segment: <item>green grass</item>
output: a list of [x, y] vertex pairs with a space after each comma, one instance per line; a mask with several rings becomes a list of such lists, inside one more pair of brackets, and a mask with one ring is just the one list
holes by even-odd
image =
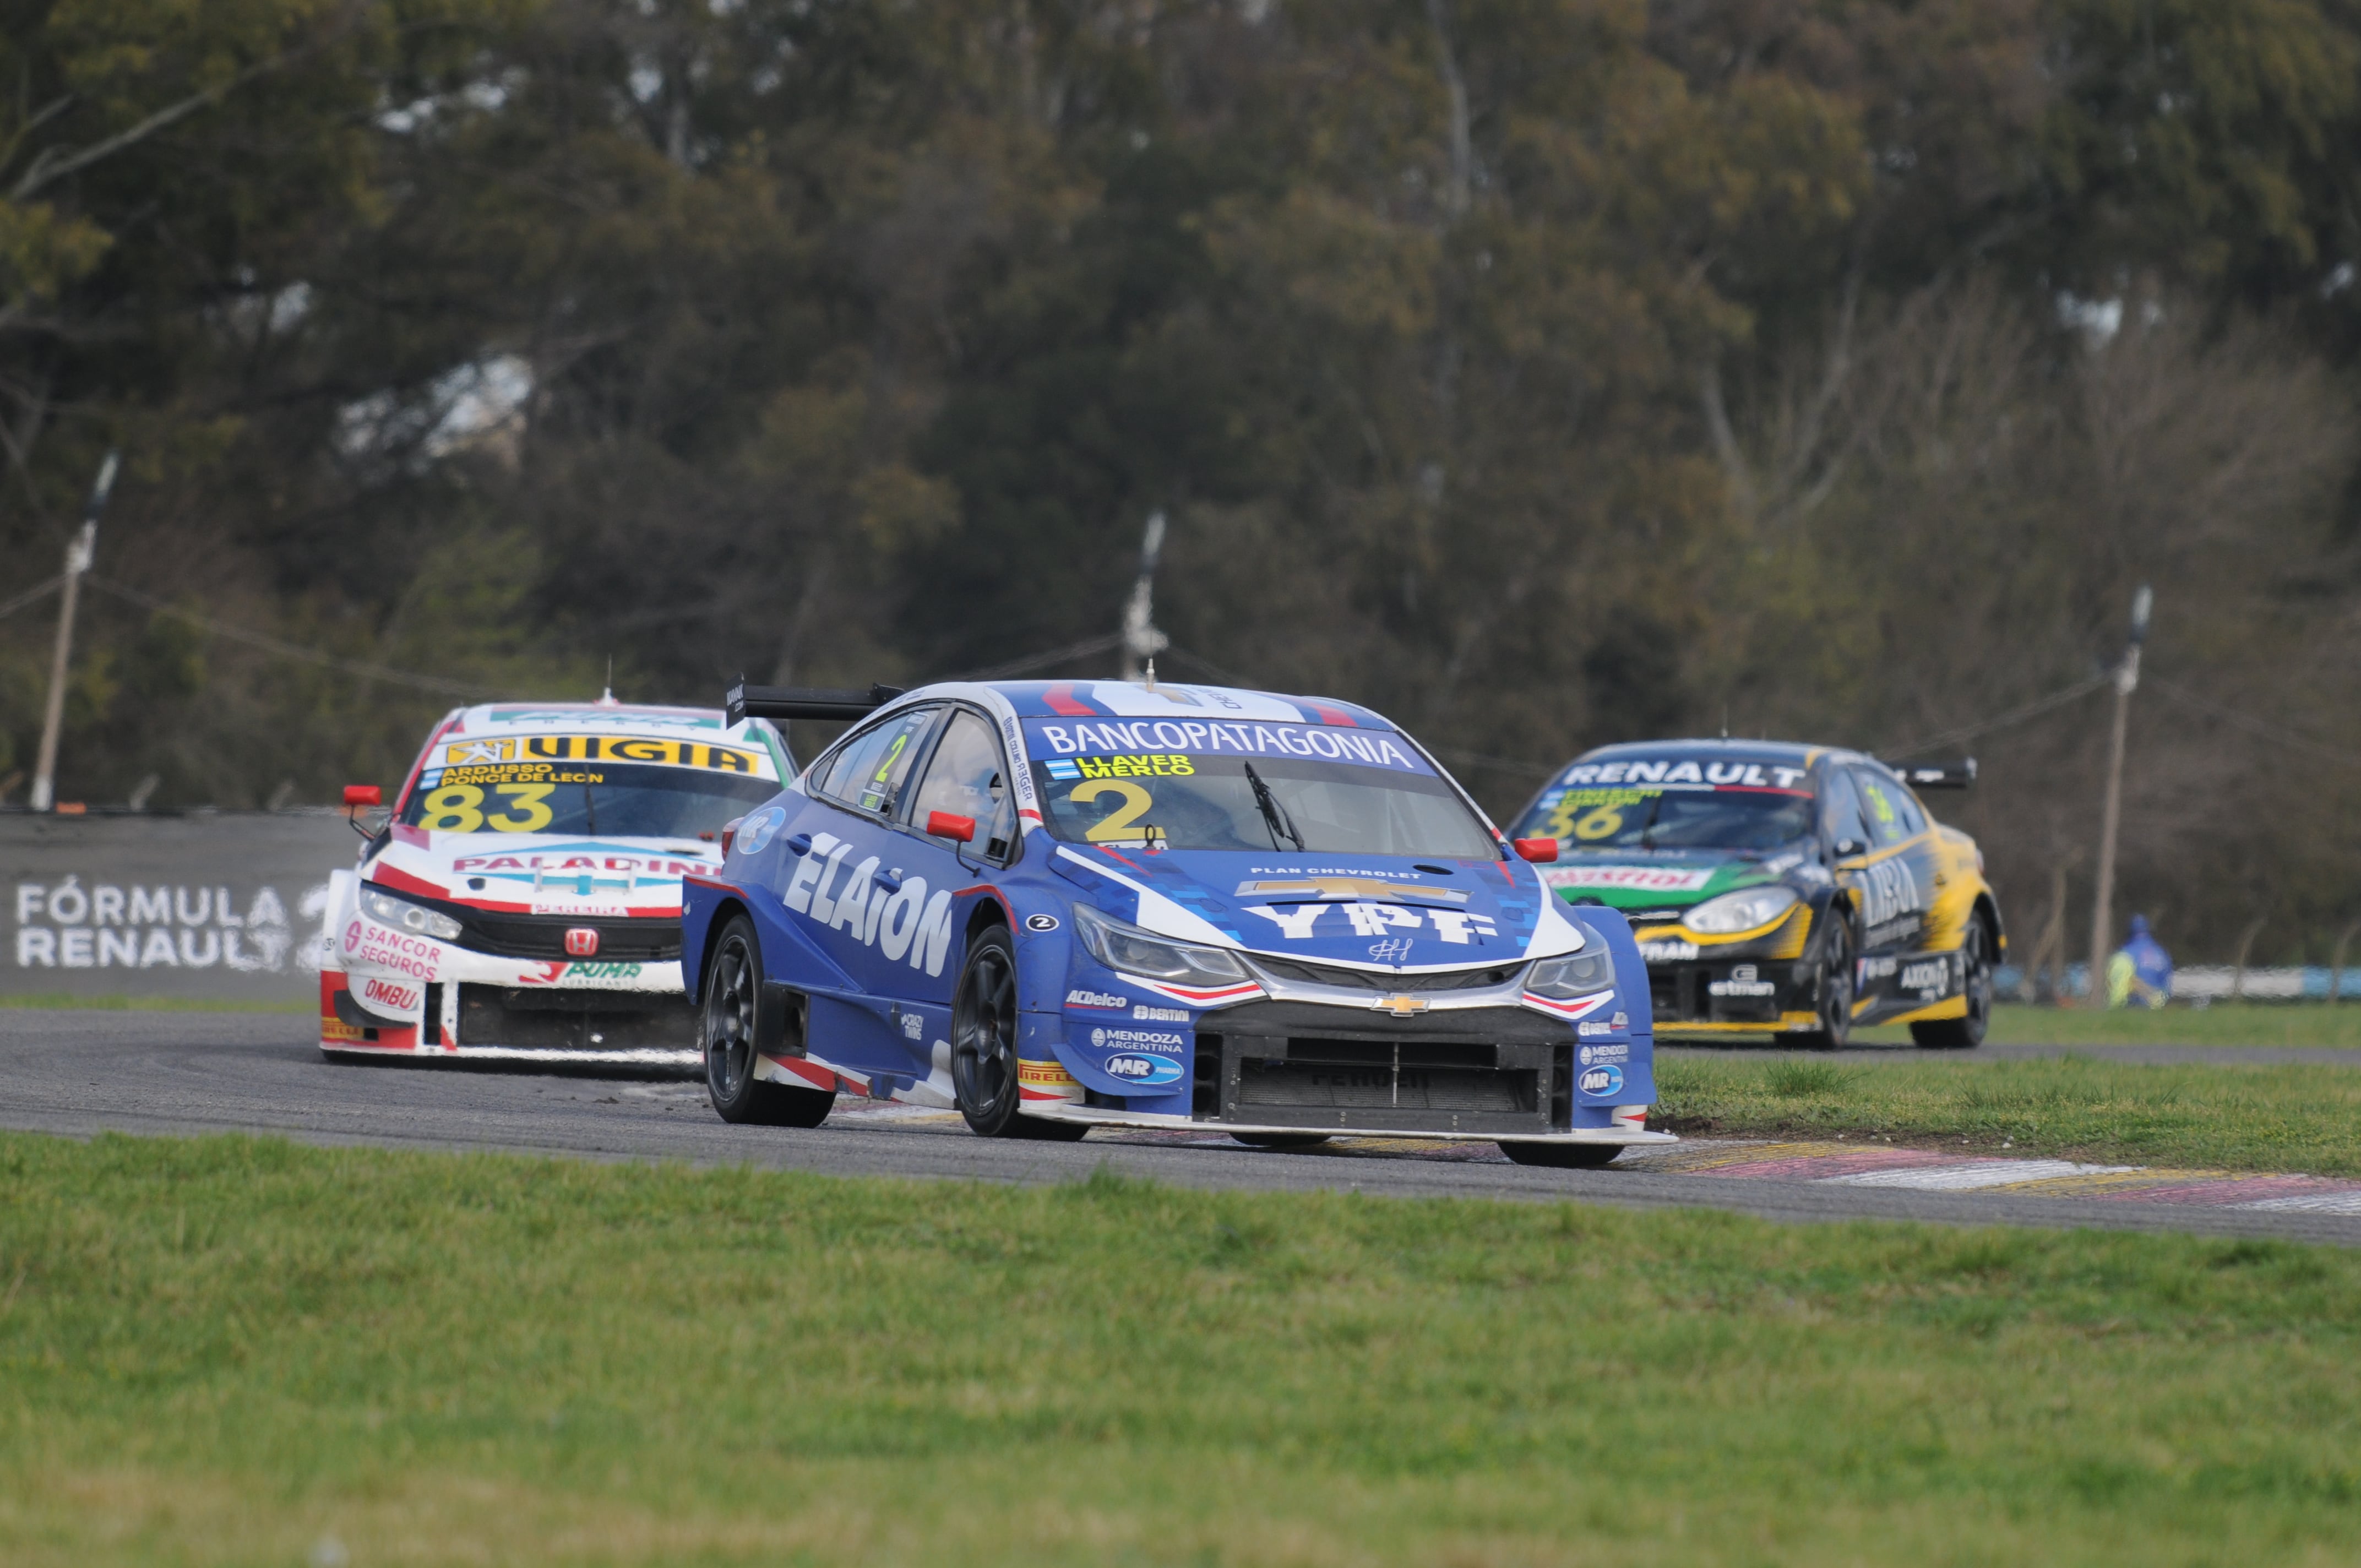
[[297, 1146], [250, 1139], [67, 1141], [5, 1135], [0, 1155], [0, 1557], [16, 1568], [98, 1563], [1058, 1563], [1251, 1564], [2323, 1563], [2347, 1560], [2361, 1514], [2361, 1253], [2246, 1241], [1868, 1224], [1779, 1226], [1730, 1214], [1177, 1190], [1111, 1179], [1031, 1190]]
[[196, 1012], [312, 1014], [319, 1007], [316, 999], [285, 1001], [201, 1000], [103, 995], [95, 996], [59, 992], [0, 995], [0, 1008], [158, 1012]]
[[[2065, 1009], [2011, 1004], [1996, 1005], [1988, 1037], [1993, 1043], [2059, 1045], [2147, 1044], [2208, 1046], [2334, 1047], [2361, 1048], [2361, 997], [2349, 1003], [2222, 1003], [2201, 1009], [2177, 1005], [2159, 1010]], [[1884, 1027], [1859, 1031], [1857, 1038], [1871, 1042], [1900, 1043], [1909, 1039], [1906, 1028]]]
[[1686, 1133], [1793, 1137], [1866, 1136], [1931, 1140], [2017, 1152], [2092, 1157], [2116, 1162], [2361, 1176], [2361, 1074], [2339, 1066], [2184, 1066], [2109, 1062], [2079, 1057], [2006, 1060], [1938, 1058], [1847, 1064], [1841, 1058], [1702, 1057], [1668, 1053], [1657, 1057], [1658, 1113], [1666, 1126]]

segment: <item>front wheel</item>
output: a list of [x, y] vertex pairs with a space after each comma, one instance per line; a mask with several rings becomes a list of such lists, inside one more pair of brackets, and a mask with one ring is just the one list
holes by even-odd
[[1799, 1043], [1810, 1050], [1840, 1050], [1848, 1044], [1853, 1012], [1855, 963], [1855, 944], [1850, 921], [1840, 903], [1832, 902], [1827, 911], [1821, 969], [1816, 997], [1817, 1028], [1799, 1036]]
[[978, 934], [971, 946], [955, 992], [951, 1025], [951, 1073], [957, 1106], [970, 1128], [980, 1136], [1074, 1142], [1087, 1135], [1088, 1125], [1022, 1115], [1015, 947], [1009, 931], [996, 925]]
[[706, 969], [701, 1031], [709, 1100], [725, 1123], [810, 1128], [819, 1125], [833, 1106], [834, 1091], [770, 1083], [758, 1078], [757, 1029], [763, 993], [758, 937], [751, 920], [740, 915], [726, 923], [710, 951]]
[[1962, 944], [1966, 1011], [1963, 1017], [1911, 1024], [1910, 1030], [1914, 1042], [1923, 1049], [1962, 1049], [1977, 1047], [1986, 1036], [1993, 996], [1993, 951], [1995, 946], [1981, 910], [1971, 918]]
[[1622, 1146], [1608, 1144], [1569, 1144], [1515, 1142], [1502, 1142], [1498, 1146], [1512, 1162], [1524, 1166], [1566, 1168], [1599, 1168], [1610, 1164], [1622, 1151]]

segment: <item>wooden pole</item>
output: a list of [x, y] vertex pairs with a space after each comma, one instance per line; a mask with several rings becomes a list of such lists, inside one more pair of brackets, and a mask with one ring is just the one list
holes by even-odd
[[2125, 751], [2128, 701], [2137, 684], [2140, 660], [2153, 600], [2152, 589], [2143, 584], [2135, 596], [2130, 642], [2115, 674], [2115, 703], [2103, 806], [2093, 912], [2090, 969], [2091, 999], [2092, 1005], [2105, 1005], [2105, 970], [2112, 946], [2112, 905], [2120, 810], [2121, 778]]
[[87, 503], [84, 521], [67, 551], [61, 603], [40, 741], [29, 804], [35, 811], [49, 811], [53, 804], [55, 767], [60, 745], [63, 707], [80, 579], [93, 563], [96, 528], [118, 467], [117, 453], [107, 452]]

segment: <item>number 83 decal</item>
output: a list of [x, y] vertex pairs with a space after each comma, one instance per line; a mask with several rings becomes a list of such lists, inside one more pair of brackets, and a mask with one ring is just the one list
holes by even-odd
[[424, 796], [419, 826], [429, 830], [462, 833], [478, 832], [488, 826], [500, 832], [533, 833], [548, 827], [555, 816], [546, 800], [556, 786], [550, 783], [510, 783], [492, 785], [506, 809], [488, 815], [484, 812], [485, 790], [478, 785], [456, 784], [441, 787]]

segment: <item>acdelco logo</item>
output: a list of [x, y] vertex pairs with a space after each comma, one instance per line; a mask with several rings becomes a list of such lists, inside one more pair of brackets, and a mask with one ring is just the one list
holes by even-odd
[[599, 950], [600, 936], [596, 927], [575, 927], [566, 929], [564, 938], [565, 950], [571, 958], [585, 959], [595, 957]]

